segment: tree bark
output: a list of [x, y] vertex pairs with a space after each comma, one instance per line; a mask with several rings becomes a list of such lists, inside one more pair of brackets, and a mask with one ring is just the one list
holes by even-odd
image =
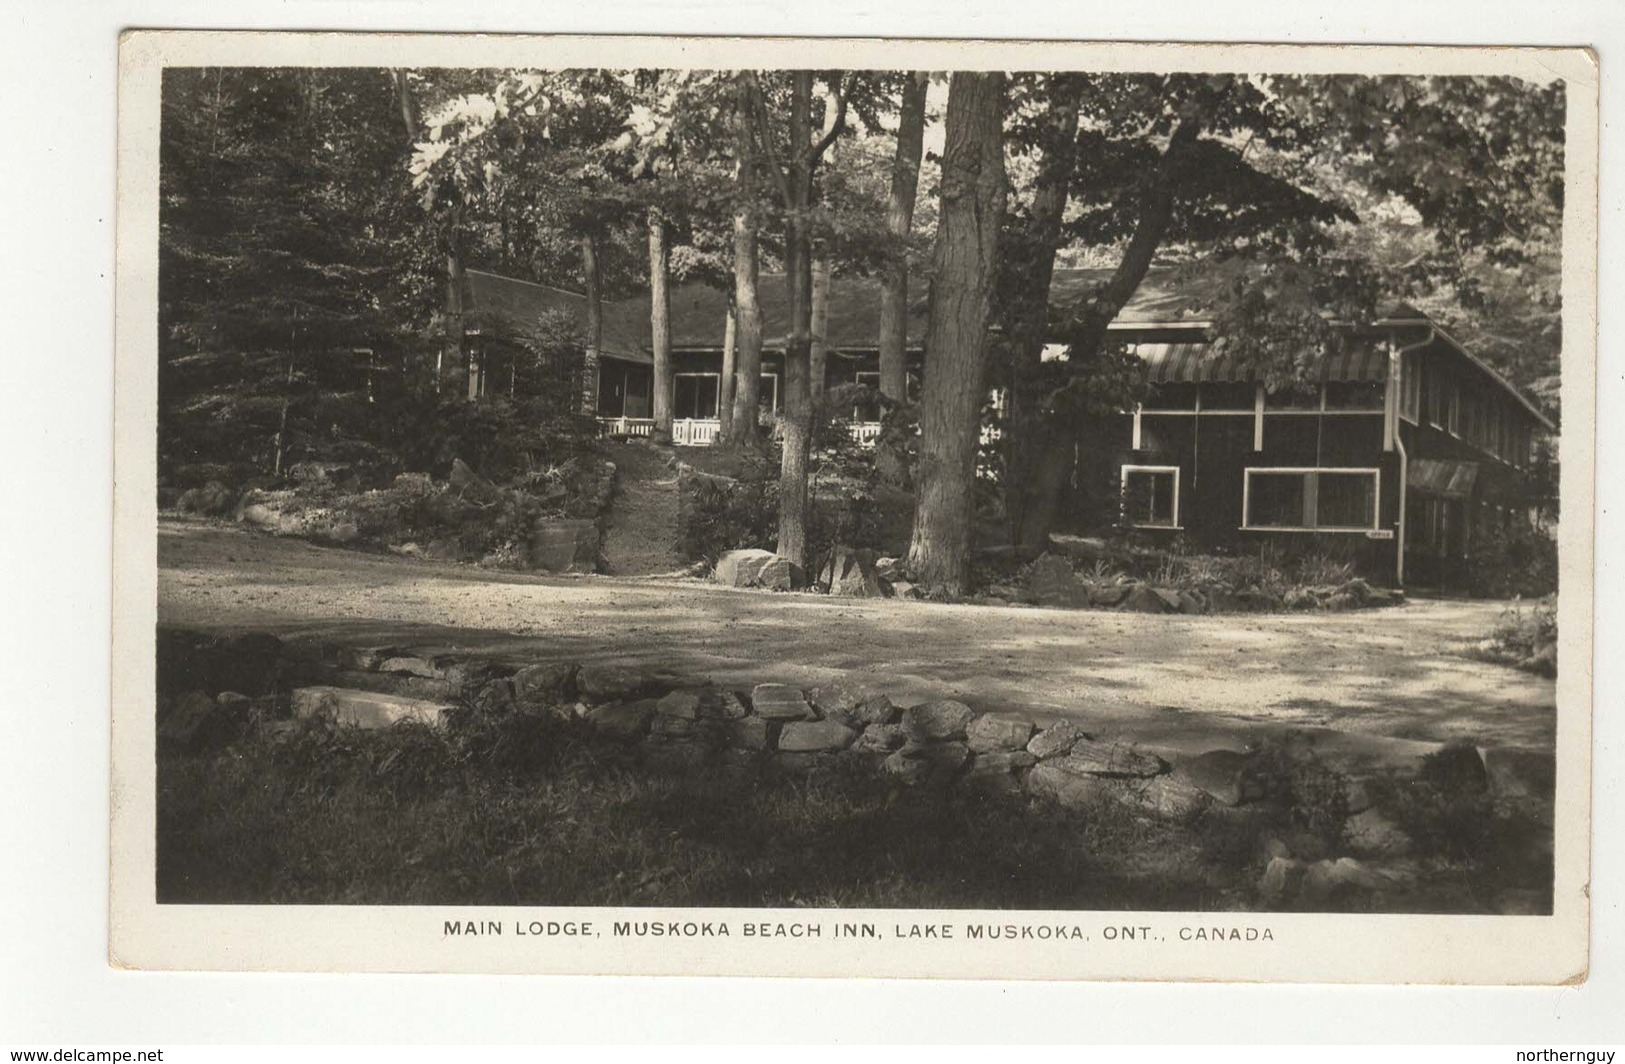
[[909, 573], [930, 592], [955, 596], [965, 592], [972, 544], [973, 500], [990, 300], [1006, 195], [1002, 134], [1004, 79], [1002, 74], [956, 72], [952, 77], [946, 116], [940, 213], [933, 259], [933, 277], [926, 345], [930, 360], [922, 394], [919, 490], [908, 562]]
[[831, 265], [827, 251], [821, 251], [811, 262], [809, 375], [811, 398], [815, 419], [821, 416], [828, 372], [828, 358], [827, 331], [831, 274]]
[[596, 416], [600, 382], [600, 365], [603, 331], [603, 311], [601, 297], [601, 280], [596, 234], [589, 232], [580, 236], [585, 302], [585, 346], [582, 373], [582, 413], [587, 416]]
[[757, 290], [759, 270], [758, 243], [754, 220], [748, 209], [737, 212], [734, 221], [734, 313], [736, 324], [735, 384], [730, 442], [753, 442], [759, 434], [759, 416], [762, 331]]
[[412, 96], [406, 70], [397, 68], [391, 71], [391, 77], [395, 89], [398, 107], [408, 144], [414, 144], [418, 135], [418, 124], [415, 103]]
[[447, 209], [445, 238], [446, 250], [446, 335], [436, 367], [435, 377], [437, 390], [442, 383], [446, 365], [458, 367], [466, 366], [466, 329], [464, 312], [465, 278], [461, 246], [461, 205], [454, 205]]
[[911, 233], [922, 155], [928, 75], [924, 72], [908, 73], [901, 99], [899, 126], [887, 207], [887, 230], [894, 243], [882, 277], [878, 339], [879, 357], [879, 391], [900, 403], [907, 400], [908, 242]]
[[672, 413], [674, 382], [671, 354], [669, 277], [670, 271], [670, 253], [667, 237], [666, 221], [658, 208], [651, 208], [648, 215], [649, 271], [651, 302], [650, 320], [652, 341], [653, 375], [652, 413], [654, 422], [651, 439], [657, 444], [670, 444], [672, 440]]
[[724, 442], [732, 436], [734, 394], [736, 386], [736, 355], [737, 335], [736, 316], [730, 299], [730, 305], [726, 316], [717, 407], [719, 423], [718, 435]]
[[785, 277], [789, 318], [785, 357], [785, 391], [782, 424], [782, 446], [777, 553], [799, 566], [807, 566], [808, 482], [811, 428], [810, 362], [812, 293], [810, 234], [808, 230], [813, 161], [809, 144], [813, 73], [803, 70], [791, 72], [792, 94], [789, 127], [792, 156], [789, 162], [785, 228]]
[[1056, 482], [1053, 469], [1039, 482], [1037, 465], [1044, 448], [1042, 436], [1055, 429], [1040, 417], [1041, 396], [1038, 391], [1043, 348], [1049, 336], [1049, 295], [1074, 171], [1083, 84], [1078, 75], [1058, 74], [1050, 76], [1047, 121], [1028, 224], [1018, 238], [1022, 247], [1005, 249], [1006, 264], [1015, 256], [1022, 283], [1010, 293], [1012, 303], [1007, 318], [1012, 365], [1006, 401], [1006, 506], [1013, 542], [1026, 546], [1045, 546], [1055, 518], [1055, 506], [1066, 477]]

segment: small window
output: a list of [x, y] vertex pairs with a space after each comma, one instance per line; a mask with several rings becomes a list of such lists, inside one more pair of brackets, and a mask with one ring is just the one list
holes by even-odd
[[1123, 523], [1137, 527], [1160, 528], [1179, 528], [1179, 468], [1173, 467], [1123, 466], [1121, 481]]
[[1371, 469], [1247, 469], [1244, 475], [1244, 527], [1251, 529], [1289, 529], [1319, 531], [1360, 532], [1376, 529], [1378, 525], [1378, 472]]

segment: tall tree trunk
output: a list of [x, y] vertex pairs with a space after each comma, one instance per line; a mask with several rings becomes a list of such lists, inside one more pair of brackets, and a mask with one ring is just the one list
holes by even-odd
[[589, 232], [580, 236], [580, 244], [584, 282], [586, 339], [582, 371], [582, 414], [594, 417], [597, 412], [600, 377], [600, 365], [603, 331], [603, 312], [601, 298], [601, 281], [596, 234]]
[[672, 408], [674, 396], [674, 379], [671, 355], [669, 275], [670, 271], [670, 255], [665, 218], [658, 208], [652, 208], [648, 213], [649, 275], [651, 302], [650, 318], [653, 356], [652, 439], [655, 443], [670, 444], [672, 440]]
[[785, 392], [782, 425], [782, 446], [777, 553], [803, 568], [807, 565], [808, 485], [811, 427], [810, 363], [812, 293], [811, 248], [808, 211], [811, 201], [813, 160], [810, 149], [810, 126], [813, 72], [802, 70], [791, 72], [792, 92], [789, 126], [792, 156], [789, 162], [785, 228], [785, 276], [789, 317], [785, 357]]
[[397, 104], [409, 147], [416, 142], [418, 135], [418, 122], [415, 104], [405, 69], [396, 68], [391, 71], [391, 76], [396, 95]]
[[972, 545], [973, 499], [990, 302], [1006, 193], [1002, 138], [1004, 91], [1003, 74], [955, 72], [952, 77], [946, 116], [940, 214], [933, 258], [933, 277], [926, 345], [931, 360], [922, 392], [919, 490], [907, 568], [916, 580], [933, 592], [956, 596], [966, 589]]
[[437, 390], [442, 384], [447, 366], [462, 367], [466, 365], [465, 279], [461, 243], [462, 206], [458, 204], [450, 207], [445, 214], [446, 301], [445, 305], [446, 333], [436, 368], [435, 378]]
[[733, 221], [733, 303], [736, 331], [735, 380], [731, 429], [724, 438], [731, 443], [753, 443], [759, 434], [759, 406], [762, 333], [757, 292], [759, 263], [756, 215], [754, 210], [756, 187], [756, 164], [750, 127], [750, 84], [742, 75], [738, 85], [736, 137], [739, 158], [737, 199]]
[[1043, 349], [1049, 336], [1048, 321], [1049, 296], [1076, 159], [1076, 145], [1083, 85], [1079, 75], [1055, 74], [1048, 81], [1049, 101], [1040, 161], [1028, 223], [1017, 238], [1019, 246], [1004, 248], [1005, 267], [1018, 270], [1021, 284], [1011, 286], [1007, 331], [1012, 361], [1006, 404], [1006, 510], [1014, 543], [1043, 547], [1054, 524], [1056, 503], [1063, 483], [1057, 483], [1053, 473], [1038, 484], [1035, 466], [1043, 449], [1043, 435], [1058, 428], [1044, 423], [1039, 411], [1042, 399], [1038, 392]]
[[719, 382], [717, 409], [719, 423], [718, 434], [724, 442], [732, 436], [734, 394], [736, 386], [736, 356], [737, 334], [736, 317], [731, 299], [725, 322], [721, 372]]
[[827, 385], [828, 365], [828, 347], [826, 334], [828, 322], [831, 265], [827, 251], [822, 249], [811, 262], [809, 374], [811, 397], [815, 419], [822, 416], [823, 400]]
[[904, 85], [887, 208], [887, 230], [894, 243], [882, 277], [878, 341], [879, 353], [879, 391], [898, 402], [907, 401], [908, 254], [907, 244], [912, 228], [922, 154], [928, 75], [924, 72], [910, 72]]
[[[1187, 116], [1178, 124], [1144, 193], [1137, 225], [1112, 275], [1087, 304], [1087, 310], [1073, 320], [1069, 329], [1073, 358], [1088, 358], [1105, 343], [1109, 326], [1143, 280], [1166, 233], [1173, 211], [1180, 167], [1189, 146], [1199, 137], [1202, 128], [1199, 118]], [[1047, 542], [1061, 508], [1061, 496], [1070, 480], [1077, 455], [1078, 430], [1082, 427], [1080, 412], [1074, 407], [1073, 395], [1087, 389], [1087, 379], [1075, 378], [1046, 399], [1051, 431], [1039, 433], [1037, 468], [1029, 478], [1033, 493], [1024, 503], [1020, 541], [1038, 545]]]

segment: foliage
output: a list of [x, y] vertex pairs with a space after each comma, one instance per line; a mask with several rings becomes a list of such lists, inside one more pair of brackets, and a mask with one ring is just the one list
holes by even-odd
[[1463, 568], [1465, 587], [1470, 595], [1489, 598], [1534, 598], [1555, 594], [1558, 582], [1558, 552], [1556, 540], [1547, 530], [1534, 527], [1515, 514], [1504, 528], [1488, 523], [1474, 531], [1468, 543]]
[[683, 477], [680, 488], [681, 495], [677, 539], [679, 553], [686, 559], [703, 559], [714, 562], [720, 555], [730, 550], [750, 548], [771, 549], [778, 530], [777, 477], [757, 476], [738, 479], [705, 475]]
[[1517, 601], [1503, 611], [1492, 634], [1475, 648], [1475, 654], [1482, 659], [1506, 664], [1547, 677], [1555, 677], [1557, 670], [1557, 617], [1555, 596], [1531, 603]]

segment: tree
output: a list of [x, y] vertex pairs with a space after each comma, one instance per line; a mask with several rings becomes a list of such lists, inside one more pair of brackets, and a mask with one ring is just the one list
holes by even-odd
[[926, 96], [930, 76], [924, 72], [910, 72], [903, 79], [895, 153], [891, 168], [886, 217], [888, 232], [895, 242], [888, 255], [882, 281], [878, 334], [879, 386], [881, 393], [900, 403], [907, 401], [907, 367], [906, 362], [909, 276], [908, 243], [912, 229], [924, 137]]
[[946, 117], [940, 216], [935, 245], [927, 348], [931, 357], [922, 392], [919, 491], [907, 567], [916, 580], [935, 592], [958, 595], [966, 585], [969, 573], [975, 470], [990, 300], [997, 266], [998, 237], [1007, 201], [1002, 132], [1005, 87], [1003, 74], [957, 72], [952, 76]]

